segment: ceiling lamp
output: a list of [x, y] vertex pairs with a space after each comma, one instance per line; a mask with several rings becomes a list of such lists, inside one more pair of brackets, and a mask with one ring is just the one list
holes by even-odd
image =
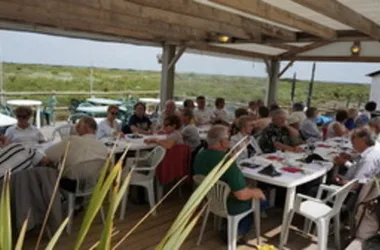
[[231, 43], [232, 41], [232, 37], [231, 37], [227, 35], [219, 35], [217, 38], [218, 42], [223, 43]]
[[358, 56], [360, 54], [361, 48], [360, 43], [359, 41], [355, 41], [352, 46], [351, 49], [351, 54], [354, 56]]

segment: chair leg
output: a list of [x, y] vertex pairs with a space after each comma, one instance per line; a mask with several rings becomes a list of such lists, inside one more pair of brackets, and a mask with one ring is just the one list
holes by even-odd
[[119, 219], [122, 220], [125, 218], [126, 207], [127, 205], [128, 197], [128, 193], [127, 191], [124, 195], [123, 200], [122, 198], [121, 205]]
[[311, 230], [312, 225], [312, 221], [306, 218], [305, 218], [303, 231], [304, 231], [305, 234], [309, 234]]
[[329, 229], [329, 224], [330, 220], [329, 220], [322, 219], [318, 220], [316, 224], [317, 225], [317, 229], [318, 235], [317, 233], [318, 239], [318, 250], [327, 250], [328, 237]]
[[285, 228], [281, 229], [284, 231], [283, 238], [280, 239], [280, 244], [279, 249], [283, 249], [284, 245], [287, 244], [287, 241], [290, 228], [291, 222], [293, 218], [294, 214], [294, 212], [292, 209], [288, 214], [287, 216], [285, 225], [282, 226]]
[[[153, 184], [154, 186], [153, 182], [152, 184], [149, 184], [146, 188], [148, 193], [148, 197], [151, 210], [155, 205], [155, 196]], [[152, 214], [155, 216], [156, 215], [156, 211], [154, 210]]]
[[66, 229], [67, 233], [70, 234], [72, 229], [73, 217], [75, 206], [75, 195], [71, 193], [68, 193], [67, 199], [68, 207], [68, 214], [69, 220]]
[[163, 185], [160, 184], [158, 178], [155, 183], [156, 187], [157, 196], [157, 200], [161, 200], [161, 199], [163, 196]]
[[207, 209], [204, 216], [201, 228], [200, 234], [198, 239], [197, 244], [199, 246], [202, 239], [203, 235], [207, 222], [210, 210], [207, 207]]
[[228, 250], [236, 250], [237, 238], [238, 225], [238, 221], [233, 218], [235, 217], [229, 216], [227, 220], [228, 220]]
[[334, 224], [335, 236], [335, 240], [336, 248], [339, 250], [341, 249], [341, 245], [340, 232], [340, 214], [338, 213], [334, 218]]
[[261, 213], [260, 200], [256, 199], [254, 201], [254, 214], [255, 228], [257, 240], [257, 244], [260, 245], [261, 225]]

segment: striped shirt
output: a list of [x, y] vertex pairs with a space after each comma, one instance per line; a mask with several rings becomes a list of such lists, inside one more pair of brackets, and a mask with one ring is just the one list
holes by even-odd
[[26, 148], [22, 145], [18, 143], [12, 143], [4, 147], [0, 148], [0, 179], [4, 176], [7, 171], [11, 171], [13, 173], [22, 170], [30, 168], [38, 164], [41, 159], [42, 159], [43, 155], [34, 149]]

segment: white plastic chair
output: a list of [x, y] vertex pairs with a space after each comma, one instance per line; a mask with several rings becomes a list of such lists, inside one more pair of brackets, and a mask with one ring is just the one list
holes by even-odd
[[[207, 195], [208, 204], [207, 207], [202, 224], [200, 234], [197, 243], [198, 246], [202, 239], [208, 218], [210, 212], [217, 216], [227, 219], [228, 227], [228, 250], [235, 250], [237, 241], [238, 225], [240, 221], [249, 214], [255, 210], [255, 227], [258, 246], [260, 243], [260, 210], [259, 201], [255, 200], [256, 201], [253, 205], [252, 208], [242, 213], [235, 215], [229, 215], [227, 208], [227, 200], [231, 192], [230, 188], [227, 183], [222, 181], [218, 181], [209, 192]], [[205, 176], [201, 175], [194, 175], [193, 178], [194, 182], [198, 185], [204, 180]]]
[[64, 139], [69, 137], [69, 136], [74, 134], [75, 130], [73, 126], [74, 125], [68, 124], [63, 124], [65, 125], [61, 125], [55, 128], [52, 133], [52, 140], [54, 140], [57, 134], [59, 135], [61, 139]]
[[68, 234], [70, 234], [72, 227], [73, 215], [75, 208], [75, 201], [77, 197], [88, 197], [92, 195], [93, 188], [95, 187], [100, 173], [105, 164], [106, 160], [102, 159], [94, 159], [96, 160], [91, 160], [83, 162], [72, 168], [75, 169], [80, 169], [84, 171], [78, 171], [79, 174], [77, 176], [74, 180], [76, 180], [76, 189], [74, 193], [68, 191], [64, 189], [60, 189], [67, 198], [68, 211], [68, 215], [70, 218], [66, 229]]
[[[166, 153], [166, 149], [160, 146], [157, 146], [150, 152], [144, 157], [140, 158], [128, 158], [124, 172], [125, 174], [130, 171], [134, 171], [129, 185], [132, 185], [144, 187], [147, 190], [150, 207], [152, 209], [155, 205], [155, 192], [154, 187], [155, 175], [155, 171], [157, 167], [163, 159]], [[124, 195], [121, 205], [120, 217], [121, 221], [125, 216], [126, 207], [128, 199], [128, 191]], [[156, 215], [155, 210], [152, 215]]]
[[[289, 213], [286, 219], [286, 223], [283, 229], [285, 233], [281, 240], [279, 249], [283, 249], [283, 247], [287, 242], [289, 230], [294, 213], [300, 214], [309, 220], [316, 223], [318, 238], [318, 250], [327, 250], [327, 245], [329, 230], [329, 224], [331, 219], [334, 218], [335, 240], [337, 249], [341, 249], [340, 238], [340, 213], [342, 205], [348, 194], [353, 187], [357, 183], [356, 179], [349, 182], [335, 191], [333, 193], [323, 200], [318, 199], [301, 194], [297, 194], [294, 208]], [[332, 208], [327, 203], [332, 201]]]

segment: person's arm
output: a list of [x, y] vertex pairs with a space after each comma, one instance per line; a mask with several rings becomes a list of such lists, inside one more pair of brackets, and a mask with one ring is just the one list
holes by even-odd
[[346, 135], [348, 131], [346, 130], [348, 129], [342, 128], [343, 127], [339, 125], [341, 124], [335, 123], [333, 127], [334, 132], [336, 136], [340, 137]]
[[149, 131], [146, 131], [135, 126], [136, 125], [131, 125], [130, 127], [133, 133], [137, 133], [147, 135], [153, 134]]
[[242, 189], [233, 193], [235, 197], [239, 200], [243, 200], [243, 201], [247, 200], [256, 199], [265, 200], [266, 198], [264, 194], [261, 189], [257, 188], [250, 188], [246, 187]]
[[48, 159], [55, 164], [60, 162], [64, 156], [66, 148], [67, 142], [68, 142], [67, 140], [63, 140], [51, 146], [47, 149], [45, 150], [45, 154]]
[[176, 141], [174, 140], [161, 140], [157, 138], [149, 138], [151, 139], [146, 139], [144, 142], [148, 144], [153, 143], [163, 147], [166, 149], [169, 149], [176, 145]]

